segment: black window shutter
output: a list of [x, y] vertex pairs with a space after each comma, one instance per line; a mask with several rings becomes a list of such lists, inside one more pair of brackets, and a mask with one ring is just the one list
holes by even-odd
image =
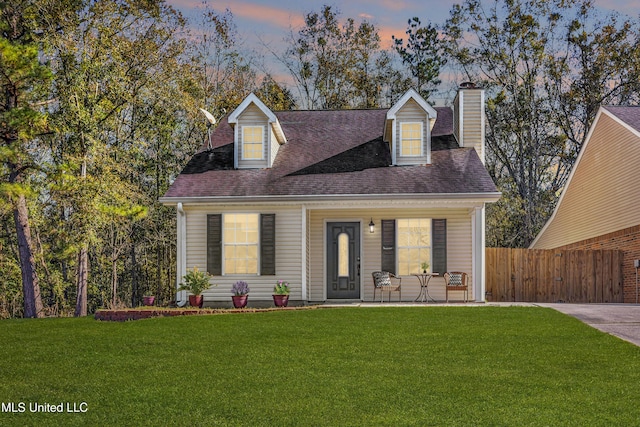
[[276, 236], [275, 231], [275, 214], [260, 214], [260, 258], [261, 262], [260, 271], [260, 275], [275, 275], [276, 271], [275, 258], [276, 260], [275, 245]]
[[443, 275], [447, 270], [447, 240], [446, 219], [432, 219], [432, 255], [433, 265], [431, 271]]
[[381, 270], [390, 272], [396, 275], [396, 224], [395, 220], [382, 220], [381, 223], [382, 243], [381, 254]]
[[207, 272], [211, 275], [222, 275], [222, 214], [209, 214], [207, 217]]

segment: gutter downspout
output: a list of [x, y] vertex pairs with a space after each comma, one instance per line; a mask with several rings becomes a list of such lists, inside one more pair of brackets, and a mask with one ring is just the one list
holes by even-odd
[[[186, 274], [185, 270], [186, 264], [186, 215], [182, 203], [177, 203], [177, 242], [176, 249], [177, 247], [176, 268], [176, 290], [180, 285], [182, 277]], [[176, 304], [180, 307], [186, 306], [187, 301], [187, 296], [186, 291], [181, 291], [176, 293]]]

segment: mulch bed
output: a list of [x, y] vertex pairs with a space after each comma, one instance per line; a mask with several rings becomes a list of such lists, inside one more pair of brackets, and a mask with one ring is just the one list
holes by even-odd
[[123, 309], [106, 310], [97, 310], [94, 316], [96, 320], [107, 321], [123, 321], [136, 320], [157, 317], [165, 317], [203, 315], [240, 313], [248, 313], [278, 311], [287, 310], [304, 310], [316, 308], [318, 306], [295, 306], [297, 307], [259, 308], [225, 309], [226, 308], [205, 308], [201, 309], [195, 308], [161, 308], [147, 307]]

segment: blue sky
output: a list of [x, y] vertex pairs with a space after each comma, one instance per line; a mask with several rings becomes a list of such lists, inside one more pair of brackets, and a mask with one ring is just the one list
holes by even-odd
[[[366, 19], [378, 26], [382, 38], [389, 42], [391, 34], [403, 35], [409, 18], [419, 16], [423, 23], [430, 21], [441, 24], [446, 20], [453, 5], [462, 1], [450, 0], [355, 0], [334, 2], [326, 0], [248, 0], [222, 1], [208, 0], [209, 6], [218, 11], [223, 11], [227, 8], [231, 10], [239, 30], [250, 44], [259, 37], [265, 39], [279, 41], [286, 35], [290, 27], [299, 27], [303, 22], [303, 16], [310, 11], [319, 11], [323, 5], [328, 4], [338, 9], [343, 17], [352, 17], [358, 19]], [[595, 0], [595, 4], [605, 11], [613, 10], [640, 18], [640, 0]], [[203, 0], [169, 0], [167, 2], [191, 17], [198, 13], [198, 9], [202, 9]]]
[[[228, 8], [234, 16], [234, 20], [247, 45], [254, 46], [263, 41], [276, 46], [282, 43], [282, 39], [290, 32], [290, 28], [299, 28], [303, 23], [303, 17], [307, 12], [318, 11], [326, 4], [340, 10], [342, 18], [351, 17], [358, 22], [365, 19], [377, 26], [385, 47], [391, 46], [391, 35], [402, 36], [406, 30], [407, 20], [414, 16], [419, 16], [423, 23], [430, 21], [437, 23], [444, 22], [452, 5], [457, 2], [450, 0], [435, 1], [403, 0], [380, 0], [370, 1], [358, 0], [335, 2], [324, 0], [285, 1], [279, 0], [240, 0], [238, 1], [207, 1], [210, 7], [221, 12]], [[198, 10], [202, 8], [202, 0], [168, 0], [168, 2], [189, 17], [197, 16]]]
[[[286, 79], [283, 75], [284, 71], [271, 54], [266, 51], [263, 44], [267, 44], [273, 51], [282, 52], [286, 46], [283, 40], [290, 32], [291, 28], [295, 30], [303, 25], [303, 16], [309, 12], [317, 12], [326, 4], [334, 7], [341, 12], [341, 18], [352, 17], [358, 22], [365, 19], [377, 26], [384, 47], [390, 47], [392, 34], [401, 37], [405, 35], [407, 20], [414, 16], [418, 16], [424, 25], [429, 22], [442, 25], [449, 16], [449, 12], [453, 5], [463, 1], [459, 0], [355, 0], [334, 2], [327, 0], [248, 0], [222, 1], [208, 0], [209, 6], [220, 13], [228, 8], [233, 14], [235, 23], [245, 48], [261, 51], [267, 62], [268, 71], [272, 73], [277, 80]], [[617, 11], [640, 19], [640, 0], [595, 0], [595, 4], [604, 12]], [[195, 22], [203, 7], [203, 0], [166, 0]]]

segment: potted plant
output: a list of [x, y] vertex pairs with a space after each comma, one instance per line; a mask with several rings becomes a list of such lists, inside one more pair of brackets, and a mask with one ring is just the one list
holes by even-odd
[[197, 266], [194, 266], [194, 268], [186, 273], [183, 278], [184, 282], [180, 284], [178, 291], [187, 291], [191, 293], [189, 297], [190, 306], [202, 308], [203, 300], [202, 292], [212, 286], [209, 282], [212, 276], [205, 272], [198, 270]]
[[425, 261], [421, 263], [421, 267], [423, 271], [423, 274], [426, 274], [428, 269], [429, 269], [430, 263]]
[[233, 293], [232, 298], [233, 304], [235, 308], [244, 308], [247, 304], [248, 294], [250, 290], [246, 281], [238, 281], [233, 284], [231, 291]]
[[274, 287], [274, 292], [272, 296], [274, 301], [274, 304], [278, 307], [287, 307], [290, 291], [289, 283], [282, 280], [278, 280], [276, 285]]
[[153, 306], [155, 300], [155, 296], [151, 295], [144, 295], [143, 298], [143, 305], [146, 306]]

